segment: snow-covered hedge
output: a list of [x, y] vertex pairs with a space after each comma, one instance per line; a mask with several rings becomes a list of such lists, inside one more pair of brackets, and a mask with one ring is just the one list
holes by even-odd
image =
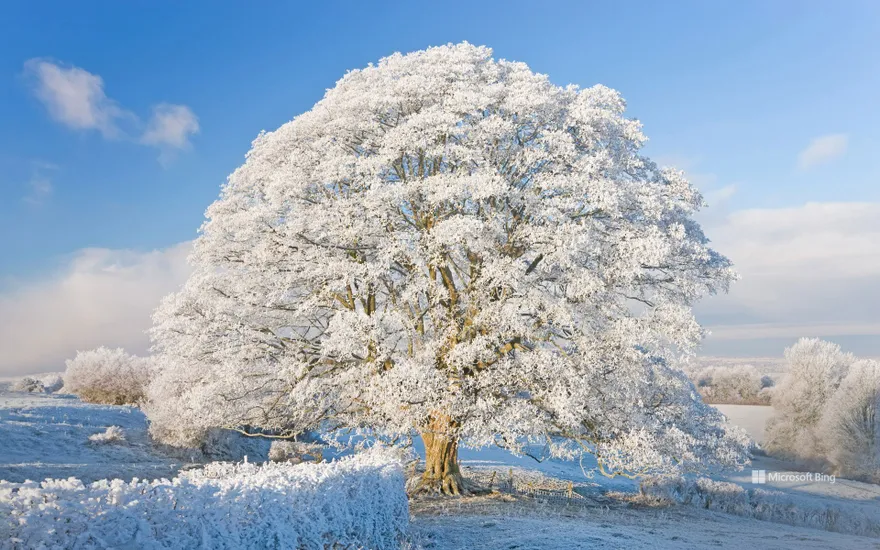
[[101, 347], [88, 351], [78, 351], [74, 359], [66, 361], [67, 370], [64, 375], [64, 385], [66, 392], [77, 395], [85, 402], [118, 405], [139, 403], [143, 401], [146, 387], [150, 379], [151, 367], [148, 359], [128, 354], [122, 348], [112, 349]]
[[409, 514], [402, 467], [393, 453], [379, 450], [322, 464], [247, 464], [211, 463], [203, 469], [185, 472], [172, 480], [140, 481], [103, 480], [86, 486], [75, 478], [18, 484], [0, 481], [0, 541], [14, 549], [93, 549], [102, 548], [187, 549], [295, 548], [300, 549], [350, 548], [399, 548], [402, 536], [408, 526]]
[[641, 494], [673, 503], [693, 506], [745, 517], [797, 526], [808, 527], [861, 536], [880, 537], [880, 508], [869, 508], [848, 504], [836, 499], [822, 500], [786, 494], [782, 492], [755, 488], [748, 489], [733, 483], [716, 481], [705, 477], [694, 479], [678, 477], [646, 479], [641, 484]]

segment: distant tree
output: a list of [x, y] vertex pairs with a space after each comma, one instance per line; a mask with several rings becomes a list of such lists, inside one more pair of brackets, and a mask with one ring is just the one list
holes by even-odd
[[693, 215], [704, 201], [678, 170], [662, 169], [638, 152], [645, 141], [639, 122], [624, 117], [624, 100], [610, 88], [557, 87], [522, 63], [493, 60], [491, 50], [463, 43], [385, 58], [377, 65], [348, 73], [315, 107], [274, 132], [262, 134], [209, 210], [191, 259], [196, 271], [180, 292], [166, 299], [154, 316], [153, 337], [162, 373], [151, 388], [149, 411], [155, 432], [167, 441], [186, 444], [212, 425], [287, 435], [324, 421], [333, 426], [366, 427], [390, 436], [420, 432], [427, 454], [422, 486], [453, 494], [465, 490], [457, 461], [458, 445], [498, 445], [521, 453], [527, 443], [543, 442], [555, 457], [594, 453], [603, 473], [630, 475], [741, 462], [746, 443], [725, 430], [722, 415], [703, 404], [677, 363], [703, 336], [690, 306], [704, 294], [725, 291], [735, 275], [728, 260], [711, 249]]
[[707, 403], [722, 404], [743, 404], [770, 405], [771, 391], [775, 381], [769, 376], [762, 376], [752, 365], [735, 365], [726, 367], [705, 367], [691, 377], [698, 390]]
[[872, 360], [862, 360], [854, 363], [827, 405], [820, 423], [820, 433], [827, 445], [829, 461], [839, 474], [853, 477], [864, 478], [876, 483], [880, 480], [880, 362]]
[[788, 365], [787, 374], [773, 392], [772, 402], [777, 414], [768, 422], [765, 446], [769, 451], [796, 458], [815, 459], [824, 459], [827, 452], [827, 443], [817, 430], [826, 406], [855, 361], [853, 354], [843, 353], [837, 344], [814, 338], [803, 338], [784, 352]]
[[119, 405], [140, 403], [144, 400], [146, 386], [150, 380], [151, 368], [148, 359], [128, 354], [122, 348], [110, 349], [103, 346], [90, 351], [79, 351], [73, 359], [66, 361], [66, 370], [63, 384], [66, 392], [74, 394], [86, 402]]

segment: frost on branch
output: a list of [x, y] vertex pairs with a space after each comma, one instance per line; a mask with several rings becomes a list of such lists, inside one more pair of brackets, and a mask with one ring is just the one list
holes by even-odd
[[191, 258], [195, 272], [180, 292], [166, 298], [155, 314], [152, 333], [161, 373], [151, 386], [148, 410], [154, 435], [175, 445], [193, 444], [213, 425], [288, 436], [317, 425], [367, 427], [389, 436], [418, 430], [432, 442], [431, 482], [443, 487], [457, 486], [456, 446], [500, 445], [518, 452], [526, 442], [547, 441], [553, 455], [596, 454], [606, 474], [635, 474], [742, 462], [746, 441], [725, 431], [722, 415], [704, 404], [677, 365], [703, 336], [690, 308], [701, 296], [726, 290], [735, 275], [728, 260], [713, 250], [693, 217], [703, 199], [678, 171], [661, 168], [638, 152], [646, 140], [637, 121], [625, 117], [622, 96], [607, 87], [558, 87], [523, 64], [491, 59], [492, 50], [463, 43], [385, 58], [376, 65], [347, 73], [314, 108], [273, 132], [261, 134], [208, 213]]

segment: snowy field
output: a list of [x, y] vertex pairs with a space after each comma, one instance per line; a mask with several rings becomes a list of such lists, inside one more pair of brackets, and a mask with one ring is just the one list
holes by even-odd
[[[87, 482], [105, 478], [118, 478], [129, 480], [134, 477], [150, 479], [171, 476], [182, 466], [181, 461], [156, 452], [147, 440], [145, 416], [137, 408], [86, 404], [71, 395], [8, 392], [6, 383], [0, 382], [0, 479], [16, 482], [27, 480], [40, 480], [47, 477], [64, 478], [73, 476]], [[120, 426], [125, 434], [125, 442], [103, 444], [90, 441], [88, 437], [103, 432], [110, 426]]]
[[[530, 475], [574, 482], [577, 493], [583, 497], [574, 504], [549, 503], [510, 495], [466, 498], [457, 500], [422, 498], [412, 501], [408, 548], [515, 548], [519, 549], [558, 548], [825, 548], [880, 549], [880, 539], [846, 535], [825, 530], [768, 522], [687, 506], [660, 505], [639, 498], [637, 482], [624, 479], [584, 478], [592, 464], [555, 461], [537, 462], [495, 449], [461, 450], [461, 459], [466, 472], [485, 477], [491, 471], [501, 478], [512, 474], [525, 483]], [[72, 396], [16, 393], [0, 388], [0, 478], [16, 483], [29, 479], [77, 477], [86, 483], [104, 478], [151, 479], [174, 477], [187, 462], [155, 451], [147, 441], [145, 416], [136, 408], [84, 404]], [[744, 487], [778, 490], [799, 503], [824, 506], [835, 503], [873, 519], [880, 513], [880, 486], [838, 479], [833, 482], [770, 482], [759, 487], [751, 484], [751, 469], [712, 476], [716, 480], [733, 482]], [[722, 411], [759, 441], [768, 412], [767, 406], [720, 406]], [[774, 471], [794, 471], [794, 466], [766, 457], [758, 457], [754, 467]], [[125, 441], [95, 442], [88, 438], [105, 432], [110, 425], [122, 427]], [[0, 548], [25, 548], [5, 542], [0, 542]], [[196, 474], [185, 473], [184, 478], [190, 479]]]

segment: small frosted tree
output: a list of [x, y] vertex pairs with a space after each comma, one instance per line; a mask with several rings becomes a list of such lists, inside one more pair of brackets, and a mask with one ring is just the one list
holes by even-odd
[[210, 207], [191, 259], [196, 270], [181, 292], [166, 299], [156, 313], [153, 335], [163, 372], [150, 390], [155, 432], [181, 444], [213, 425], [284, 435], [323, 422], [333, 426], [365, 427], [390, 436], [420, 432], [427, 452], [423, 486], [454, 494], [464, 490], [457, 460], [458, 445], [498, 445], [519, 452], [525, 444], [542, 442], [554, 456], [596, 455], [602, 473], [632, 475], [742, 461], [746, 442], [725, 431], [722, 415], [702, 403], [676, 362], [699, 342], [703, 333], [691, 314], [691, 305], [703, 295], [726, 290], [735, 275], [728, 260], [711, 249], [693, 215], [703, 201], [679, 171], [661, 168], [638, 152], [645, 140], [638, 122], [624, 117], [624, 100], [606, 87], [558, 87], [521, 63], [492, 60], [491, 50], [464, 43], [384, 58], [378, 65], [348, 73], [307, 113], [256, 139], [244, 165], [232, 174], [218, 201]]
[[873, 482], [880, 481], [880, 362], [872, 360], [861, 360], [853, 364], [849, 372], [827, 404], [820, 425], [820, 434], [828, 449], [828, 460], [840, 475], [844, 475], [865, 478]]
[[855, 359], [852, 354], [842, 352], [840, 347], [836, 344], [815, 338], [803, 338], [784, 351], [789, 370], [773, 394], [771, 402], [777, 414], [768, 422], [765, 447], [770, 451], [797, 458], [821, 459], [826, 455], [827, 445], [817, 430], [826, 406], [848, 372]]
[[64, 391], [77, 395], [85, 402], [120, 405], [141, 403], [145, 397], [145, 391], [151, 375], [151, 368], [149, 359], [128, 354], [122, 348], [110, 349], [103, 346], [89, 351], [78, 351], [74, 358], [66, 361], [66, 369], [63, 379]]

